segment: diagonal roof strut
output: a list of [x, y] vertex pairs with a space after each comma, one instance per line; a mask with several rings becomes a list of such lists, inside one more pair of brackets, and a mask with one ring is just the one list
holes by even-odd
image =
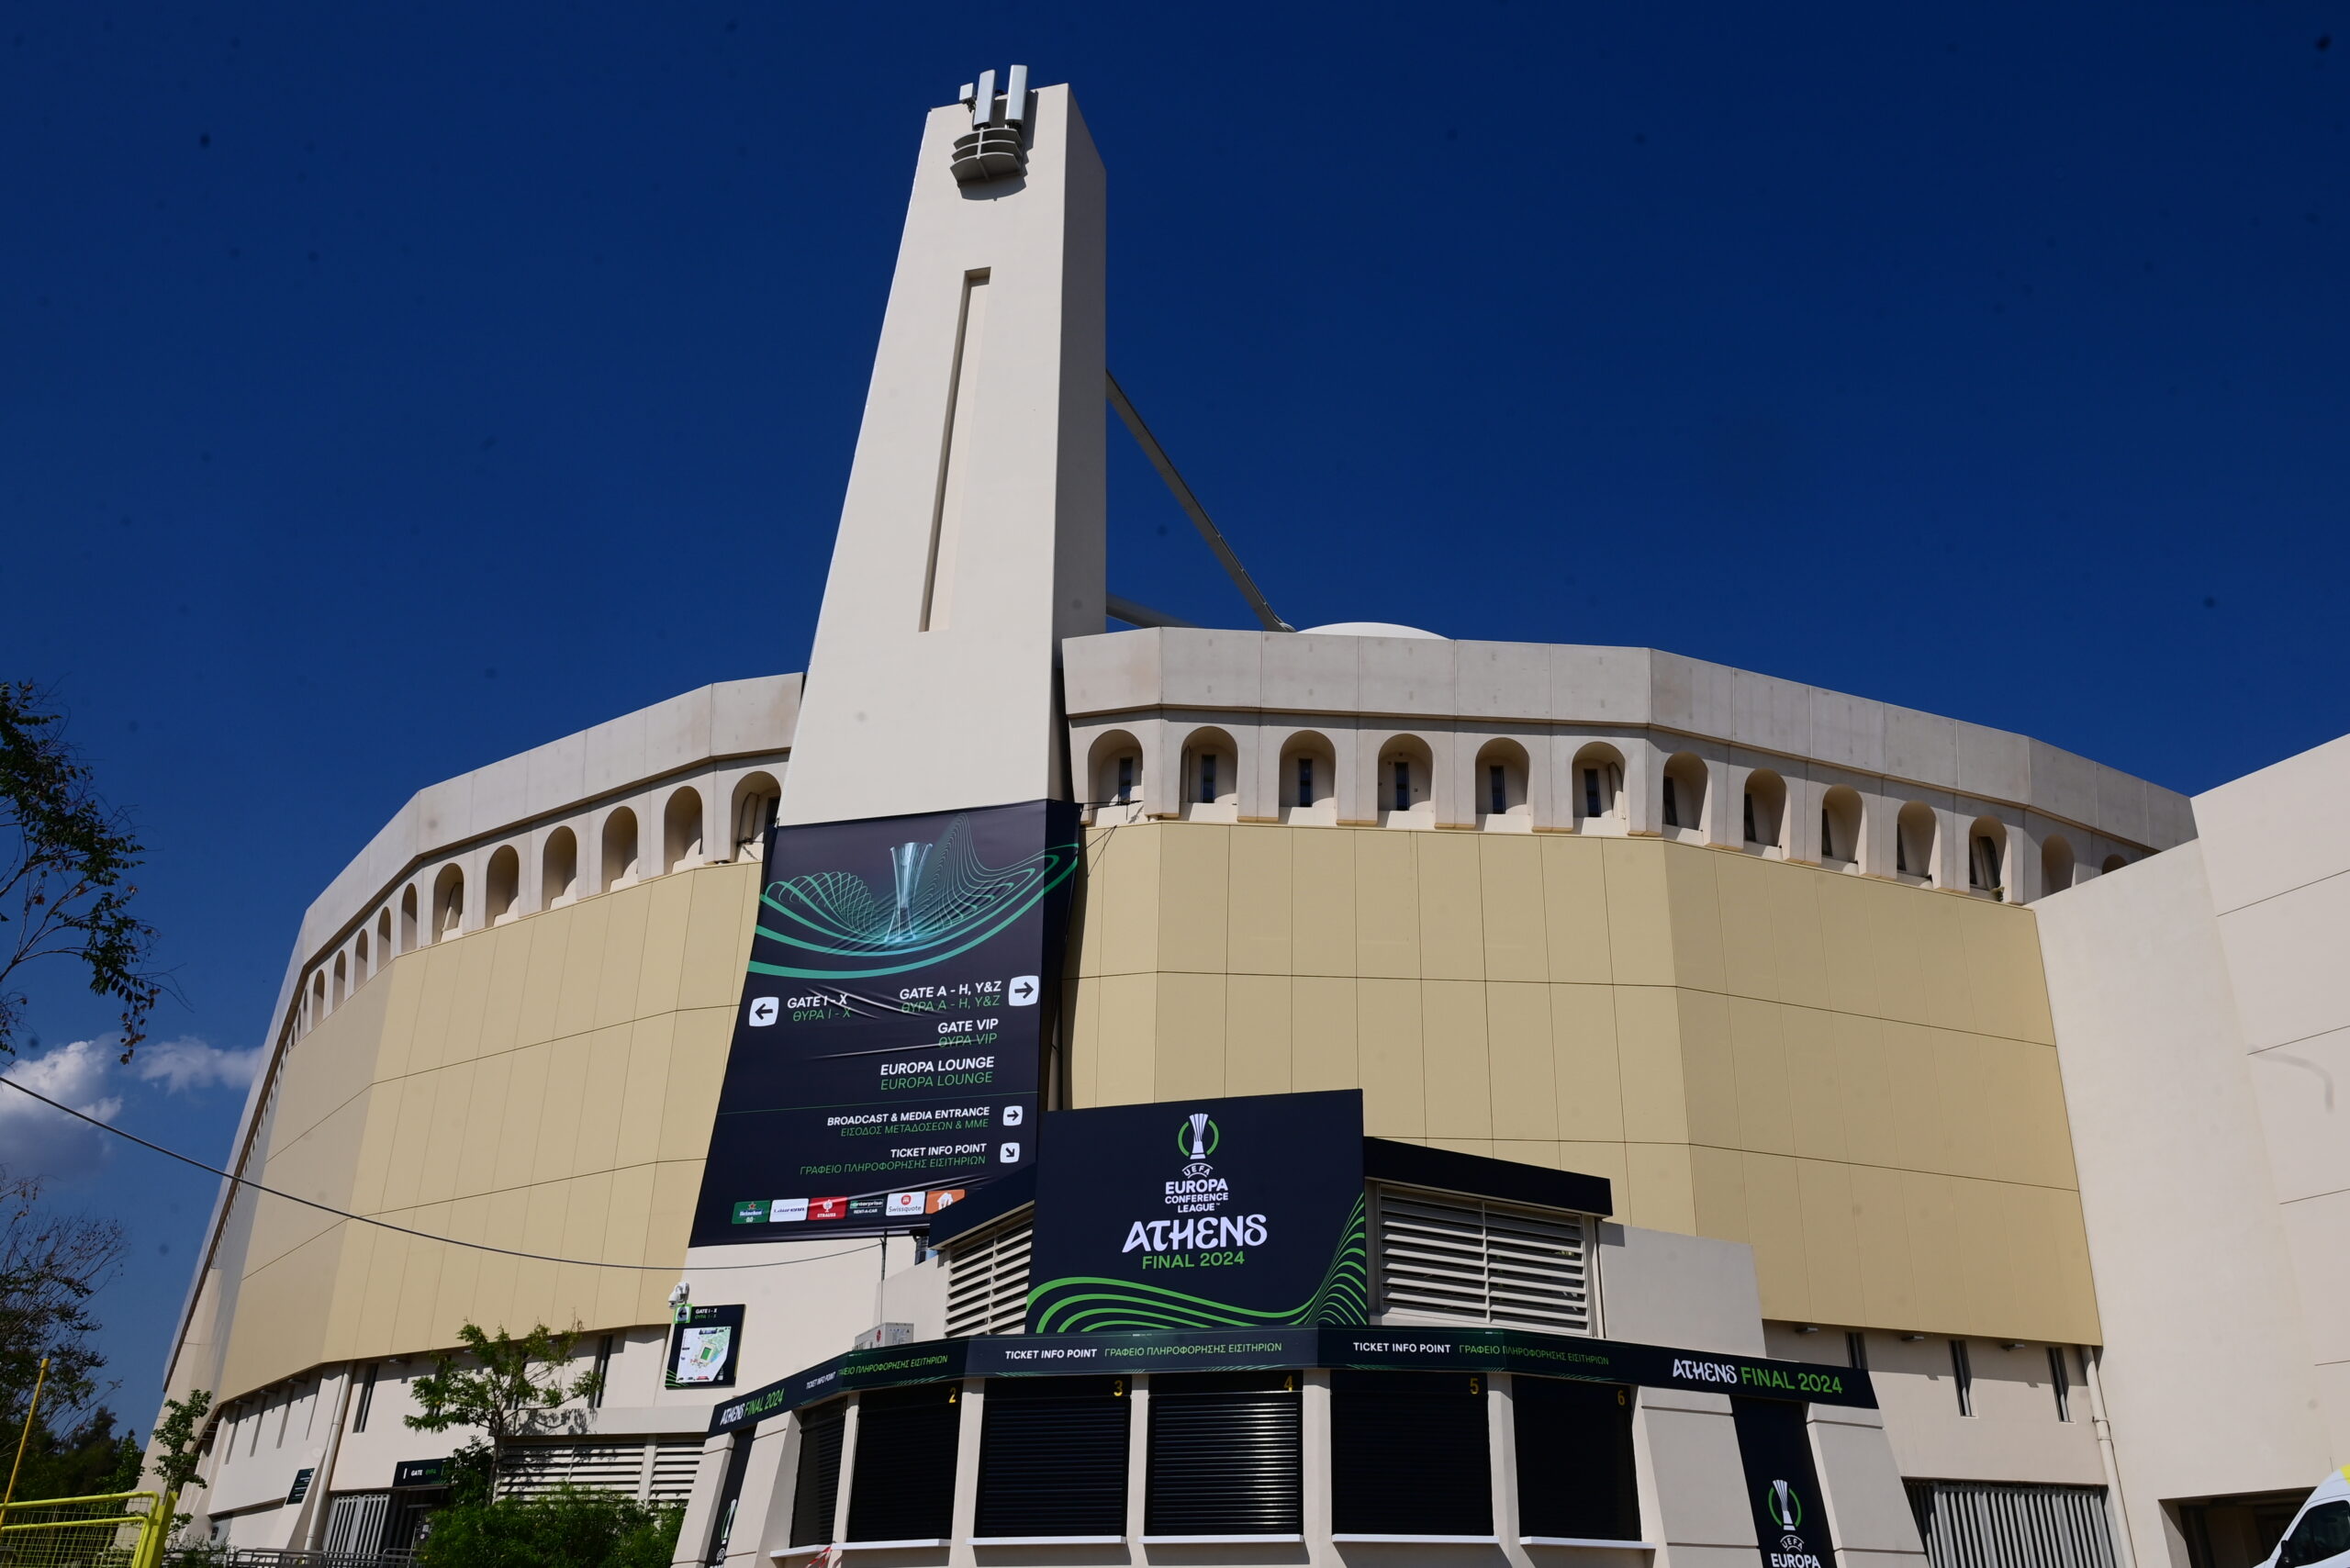
[[1215, 555], [1266, 631], [1290, 633], [1296, 629], [1277, 614], [1134, 407], [1113, 376], [1105, 373], [1106, 395], [1130, 432]]

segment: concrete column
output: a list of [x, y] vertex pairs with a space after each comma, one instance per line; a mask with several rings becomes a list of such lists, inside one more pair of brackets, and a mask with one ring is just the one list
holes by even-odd
[[771, 1554], [788, 1544], [796, 1494], [798, 1460], [804, 1437], [797, 1415], [764, 1422], [750, 1435], [754, 1444], [726, 1558], [726, 1568], [761, 1568], [771, 1560]]
[[[852, 1396], [845, 1413], [831, 1540], [835, 1542], [845, 1540], [852, 1499], [861, 1413], [861, 1396]], [[959, 1497], [960, 1483], [958, 1474], [957, 1487]]]
[[1704, 828], [1707, 844], [1737, 848], [1745, 844], [1743, 826], [1743, 804], [1745, 785], [1751, 769], [1728, 761], [1707, 759], [1708, 780]]
[[1807, 777], [1786, 776], [1785, 779], [1788, 802], [1788, 820], [1783, 853], [1787, 860], [1815, 865], [1821, 861], [1820, 823], [1823, 799], [1829, 785]]
[[976, 1510], [984, 1416], [985, 1379], [965, 1379], [961, 1385], [950, 1540], [959, 1544], [950, 1549], [949, 1564], [961, 1568], [973, 1561], [973, 1550], [968, 1543], [976, 1531]]
[[1635, 835], [1652, 836], [1662, 832], [1661, 777], [1664, 756], [1646, 736], [1628, 738], [1617, 743], [1625, 757], [1625, 809], [1628, 833]]
[[812, 648], [779, 821], [798, 823], [1016, 801], [1058, 793], [1057, 668], [1062, 639], [1102, 633], [1105, 616], [1105, 189], [1102, 167], [1068, 86], [1031, 94], [1024, 171], [979, 184], [958, 185], [950, 167], [953, 140], [972, 129], [969, 109], [949, 105], [929, 114]]
[[1634, 1436], [1644, 1540], [1657, 1543], [1656, 1568], [1751, 1568], [1758, 1560], [1758, 1545], [1728, 1394], [1641, 1387], [1636, 1394]]
[[1129, 1418], [1125, 1534], [1130, 1544], [1139, 1541], [1146, 1529], [1150, 1379], [1147, 1373], [1128, 1378]]
[[1922, 1565], [1927, 1560], [1878, 1410], [1815, 1405], [1808, 1406], [1807, 1429], [1839, 1563], [1847, 1568], [1894, 1568], [1894, 1564]]
[[1314, 1563], [1337, 1563], [1341, 1561], [1330, 1538], [1332, 1528], [1331, 1495], [1332, 1478], [1330, 1457], [1332, 1432], [1330, 1374], [1326, 1369], [1315, 1369], [1302, 1373], [1302, 1522], [1307, 1553]]
[[1517, 1462], [1515, 1439], [1514, 1382], [1508, 1374], [1487, 1374], [1491, 1490], [1491, 1513], [1495, 1533], [1505, 1557], [1518, 1568], [1533, 1568], [1532, 1561], [1519, 1539], [1523, 1533], [1518, 1512]]
[[1943, 805], [1933, 806], [1937, 828], [1937, 839], [1930, 881], [1935, 888], [1964, 893], [1968, 890], [1969, 829], [1973, 819]]
[[699, 1563], [703, 1562], [716, 1520], [717, 1503], [735, 1437], [730, 1433], [708, 1438], [703, 1446], [679, 1530], [674, 1562]]
[[1863, 796], [1863, 826], [1859, 855], [1860, 869], [1863, 875], [1890, 879], [1896, 874], [1897, 816], [1901, 802], [1898, 799], [1880, 793], [1867, 793]]

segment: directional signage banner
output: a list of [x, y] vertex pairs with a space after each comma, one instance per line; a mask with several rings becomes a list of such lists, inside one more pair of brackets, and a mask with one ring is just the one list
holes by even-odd
[[695, 1247], [910, 1230], [980, 1185], [1034, 1162], [1040, 1055], [1046, 1038], [1080, 842], [1077, 808], [1068, 802], [1040, 801], [966, 811], [772, 829], [752, 950], [691, 1236]]
[[1808, 1439], [1806, 1405], [1774, 1400], [1734, 1396], [1731, 1405], [1746, 1486], [1764, 1568], [1830, 1568], [1836, 1561]]

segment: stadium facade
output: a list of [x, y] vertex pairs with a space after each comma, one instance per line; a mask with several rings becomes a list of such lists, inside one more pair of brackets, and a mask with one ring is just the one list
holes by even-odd
[[[1148, 442], [1105, 363], [1104, 175], [1070, 94], [1013, 73], [930, 113], [809, 671], [713, 685], [420, 790], [306, 913], [232, 1167], [373, 1226], [238, 1187], [221, 1194], [169, 1361], [168, 1392], [215, 1391], [199, 1526], [234, 1547], [372, 1553], [408, 1547], [440, 1497], [450, 1441], [408, 1429], [411, 1384], [464, 1326], [576, 1326], [604, 1393], [516, 1450], [509, 1489], [589, 1484], [687, 1507], [679, 1562], [800, 1561], [839, 1546], [897, 1563], [1791, 1562], [2248, 1565], [2350, 1436], [2350, 1157], [2333, 1087], [2350, 1067], [2345, 742], [2191, 800], [2025, 736], [1650, 649], [1474, 642], [1364, 622], [1291, 632], [1245, 578], [1260, 629], [1198, 629], [1112, 595], [1104, 576], [1106, 392]], [[773, 1159], [773, 1193], [720, 1188], [714, 1142], [775, 1023], [848, 1015], [850, 991], [758, 984], [789, 888], [775, 866], [810, 833], [1024, 805], [1080, 825], [1035, 972], [998, 995], [1010, 1045], [923, 1064], [1010, 1070], [963, 1122], [964, 1173], [869, 1196], [794, 1176], [792, 1139], [735, 1130], [728, 1160]], [[1304, 1308], [1251, 1308], [1128, 1265], [1258, 1258], [1224, 1278], [1278, 1281], [1288, 1206], [1335, 1259]], [[849, 892], [863, 943], [903, 940], [937, 833]], [[1170, 1209], [1069, 1276], [1035, 1260], [1089, 1256], [1085, 1205], [1164, 1179]], [[858, 1026], [898, 1027], [927, 1003], [912, 983], [862, 991]], [[1088, 1316], [1065, 1281], [1113, 1282], [1118, 1312]]]

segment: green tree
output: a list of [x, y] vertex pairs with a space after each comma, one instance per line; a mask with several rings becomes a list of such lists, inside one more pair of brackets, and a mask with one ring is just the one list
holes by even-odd
[[123, 880], [144, 851], [124, 818], [96, 794], [91, 770], [66, 738], [50, 696], [29, 682], [0, 682], [0, 1057], [11, 1055], [28, 1001], [20, 971], [44, 959], [78, 959], [93, 992], [120, 1001], [122, 1060], [129, 1062], [162, 990], [162, 978], [149, 967], [155, 933], [129, 909], [138, 889]]
[[199, 1441], [212, 1405], [212, 1393], [202, 1389], [192, 1391], [186, 1401], [166, 1398], [164, 1417], [152, 1433], [151, 1465], [163, 1490], [160, 1506], [170, 1513], [170, 1534], [175, 1539], [194, 1515], [177, 1510], [177, 1504], [186, 1486], [207, 1484], [198, 1473], [201, 1462]]
[[577, 1327], [559, 1333], [539, 1324], [518, 1339], [501, 1327], [493, 1337], [470, 1321], [460, 1331], [463, 1352], [437, 1357], [433, 1372], [414, 1380], [409, 1389], [421, 1412], [403, 1417], [409, 1428], [437, 1432], [464, 1428], [482, 1434], [456, 1455], [453, 1491], [461, 1502], [491, 1497], [504, 1451], [514, 1439], [581, 1425], [581, 1412], [563, 1410], [571, 1400], [591, 1400], [601, 1391], [601, 1376], [592, 1372], [566, 1380], [568, 1361], [580, 1335]]
[[17, 1490], [19, 1496], [72, 1495], [109, 1489], [101, 1484], [115, 1473], [129, 1433], [117, 1433], [111, 1413], [90, 1406], [101, 1389], [96, 1377], [106, 1362], [93, 1340], [99, 1326], [88, 1308], [89, 1298], [118, 1271], [124, 1249], [123, 1229], [113, 1221], [44, 1212], [39, 1204], [43, 1184], [36, 1178], [13, 1178], [0, 1168], [0, 1413], [9, 1450], [23, 1433], [36, 1383], [41, 1384], [40, 1404], [25, 1443], [26, 1460]]
[[565, 1486], [538, 1496], [453, 1506], [436, 1515], [418, 1553], [420, 1568], [666, 1568], [672, 1560], [682, 1518], [681, 1510], [647, 1506], [620, 1494]]

